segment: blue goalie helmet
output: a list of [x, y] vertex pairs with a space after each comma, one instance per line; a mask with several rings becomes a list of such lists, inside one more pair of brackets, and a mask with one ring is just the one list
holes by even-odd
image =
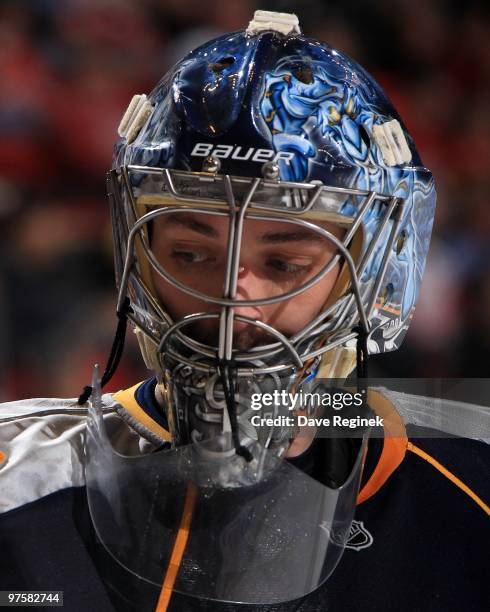
[[[354, 61], [327, 44], [303, 35], [294, 16], [258, 13], [247, 29], [214, 39], [196, 49], [171, 68], [149, 95], [135, 96], [121, 122], [108, 189], [112, 210], [120, 310], [128, 296], [131, 304], [130, 317], [135, 326], [146, 362], [164, 379], [166, 371], [179, 376], [185, 387], [197, 389], [220, 375], [220, 364], [229, 364], [234, 378], [286, 373], [297, 381], [315, 376], [344, 378], [355, 366], [357, 337], [364, 333], [368, 354], [398, 349], [413, 317], [429, 245], [436, 199], [433, 176], [423, 164], [412, 139], [395, 109], [376, 81]], [[333, 256], [322, 258], [298, 281], [270, 294], [246, 295], [238, 289], [247, 223], [293, 227], [299, 240], [314, 235]], [[335, 285], [319, 308], [293, 332], [259, 317], [262, 308], [307, 295], [332, 271], [338, 265]], [[158, 231], [167, 237], [185, 225], [201, 236], [223, 227], [227, 237], [223, 262], [218, 267], [217, 257], [184, 245], [165, 256], [165, 246], [154, 247]], [[257, 330], [253, 342], [236, 342], [239, 325]], [[186, 266], [206, 263], [195, 284], [189, 281]], [[188, 301], [187, 310], [174, 307], [175, 292]], [[211, 231], [204, 221], [214, 219]], [[204, 326], [213, 333], [199, 334]], [[227, 395], [221, 388], [220, 401]]]

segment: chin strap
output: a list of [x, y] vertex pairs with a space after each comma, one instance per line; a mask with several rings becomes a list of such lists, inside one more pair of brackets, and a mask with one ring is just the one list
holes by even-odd
[[[116, 332], [111, 350], [104, 373], [101, 380], [101, 388], [105, 386], [110, 380], [116, 371], [121, 359], [123, 353], [127, 328], [127, 318], [129, 313], [132, 312], [129, 297], [126, 297], [121, 309], [117, 311], [117, 316], [119, 320]], [[82, 405], [86, 403], [92, 394], [93, 390], [92, 386], [86, 385], [78, 399], [78, 404]]]
[[223, 388], [230, 421], [232, 437], [235, 449], [237, 455], [242, 456], [247, 462], [251, 461], [253, 457], [248, 448], [240, 444], [238, 429], [237, 410], [235, 398], [235, 392], [233, 376], [233, 366], [232, 362], [225, 360], [221, 360], [218, 364], [218, 371]]
[[362, 393], [365, 401], [367, 401], [368, 377], [368, 332], [360, 325], [352, 329], [357, 333], [356, 352], [356, 370], [358, 391]]

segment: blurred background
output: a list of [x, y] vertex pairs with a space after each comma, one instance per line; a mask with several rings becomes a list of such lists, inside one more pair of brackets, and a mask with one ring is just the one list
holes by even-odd
[[[373, 358], [372, 372], [380, 376], [455, 377], [489, 376], [490, 348], [490, 24], [487, 1], [435, 0], [358, 0], [353, 3], [318, 0], [284, 1], [260, 0], [0, 0], [0, 401], [29, 396], [75, 396], [90, 379], [92, 363], [106, 363], [116, 325], [111, 238], [104, 184], [119, 121], [133, 93], [149, 92], [171, 64], [197, 45], [221, 33], [245, 28], [257, 8], [298, 13], [303, 31], [335, 46], [365, 66], [385, 88], [413, 135], [423, 159], [435, 174], [439, 197], [434, 236], [422, 292], [412, 327], [400, 352]], [[127, 387], [147, 376], [131, 333], [125, 355], [109, 389]]]

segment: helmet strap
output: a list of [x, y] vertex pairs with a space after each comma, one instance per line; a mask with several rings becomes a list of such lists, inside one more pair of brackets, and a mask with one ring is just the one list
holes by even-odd
[[356, 361], [356, 370], [358, 391], [362, 393], [366, 401], [367, 395], [368, 363], [368, 348], [367, 344], [368, 340], [368, 333], [361, 324], [353, 329], [357, 334], [356, 351], [357, 360]]
[[243, 457], [247, 462], [251, 461], [253, 457], [248, 448], [240, 444], [238, 432], [238, 428], [237, 411], [235, 397], [235, 392], [233, 376], [233, 362], [226, 360], [220, 360], [218, 364], [218, 371], [223, 388], [230, 422], [232, 438], [235, 448], [236, 454]]
[[[118, 323], [113, 343], [104, 373], [101, 380], [101, 387], [104, 387], [112, 378], [119, 364], [123, 353], [127, 328], [127, 322], [128, 314], [133, 311], [130, 306], [130, 302], [129, 297], [126, 297], [121, 309], [117, 311]], [[86, 403], [92, 394], [93, 387], [88, 385], [84, 388], [78, 399], [78, 404], [82, 405]]]

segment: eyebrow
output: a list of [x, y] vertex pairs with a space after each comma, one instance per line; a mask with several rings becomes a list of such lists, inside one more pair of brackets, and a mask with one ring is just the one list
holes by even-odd
[[177, 226], [186, 228], [209, 237], [218, 238], [220, 234], [217, 230], [210, 225], [199, 221], [191, 217], [175, 215], [172, 215], [165, 220], [165, 226]]
[[288, 242], [324, 242], [325, 238], [318, 233], [311, 231], [289, 231], [284, 232], [273, 232], [262, 234], [261, 241], [272, 244]]
[[[264, 233], [260, 238], [261, 242], [272, 244], [298, 242], [303, 242], [316, 243], [325, 241], [325, 237], [313, 231], [298, 230], [300, 231], [290, 231], [268, 232]], [[165, 220], [165, 226], [177, 226], [192, 230], [208, 237], [217, 238], [220, 236], [219, 232], [212, 226], [206, 223], [199, 221], [192, 217], [188, 216], [181, 216], [175, 215], [170, 217]]]

